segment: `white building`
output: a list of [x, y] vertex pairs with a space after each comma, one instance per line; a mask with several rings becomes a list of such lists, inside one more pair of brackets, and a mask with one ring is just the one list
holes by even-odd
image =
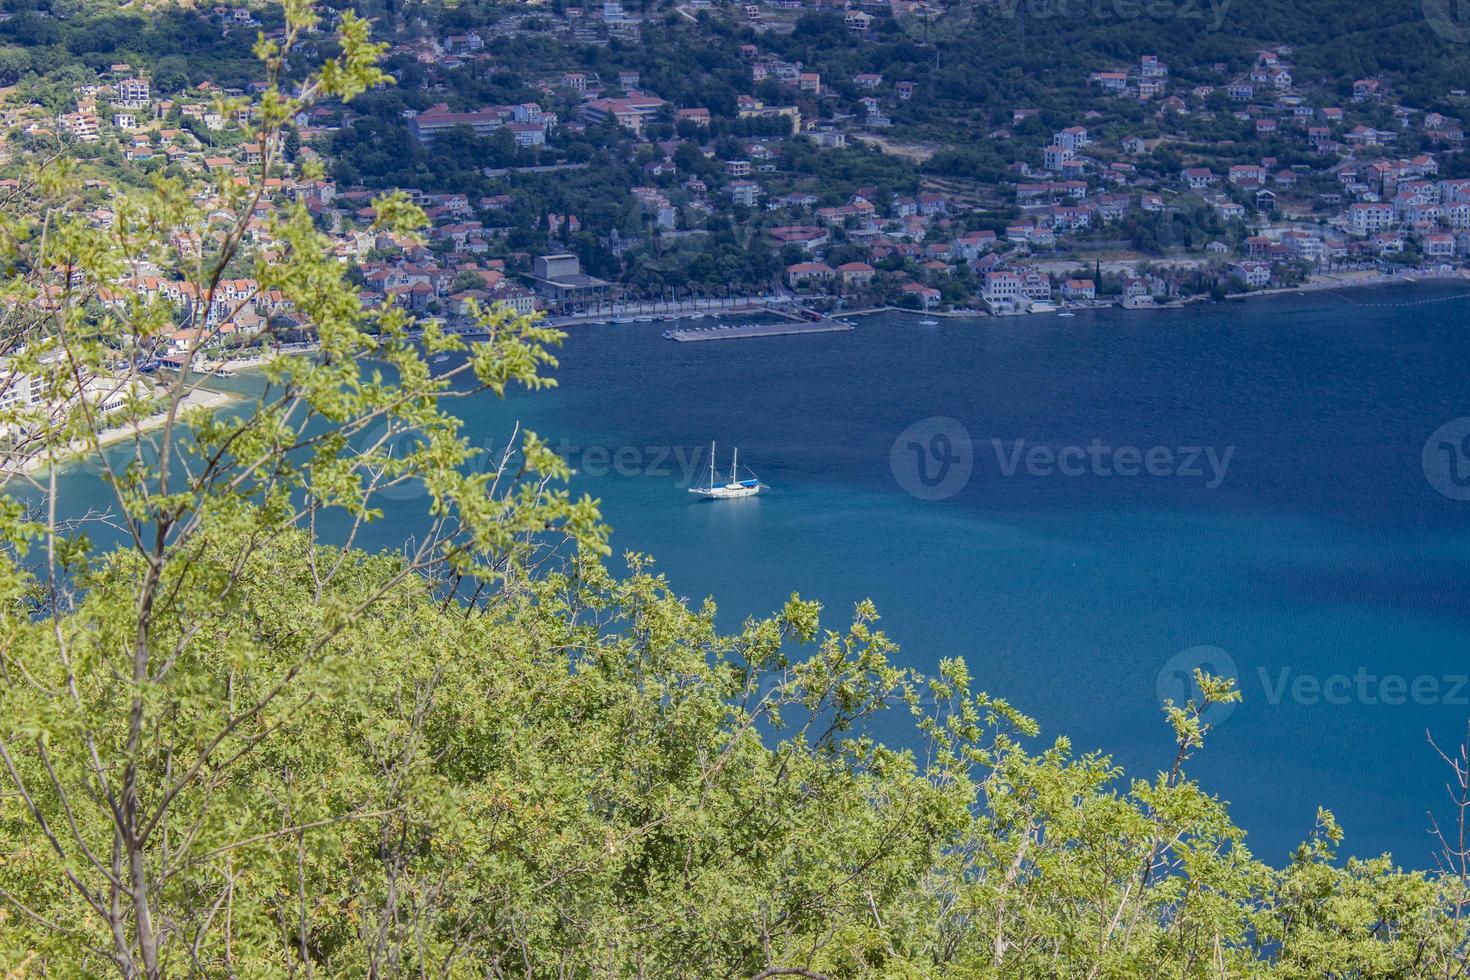
[[736, 180], [729, 185], [728, 190], [734, 203], [739, 205], [752, 206], [756, 204], [761, 194], [760, 186], [754, 182], [743, 180]]
[[1053, 144], [1044, 149], [1044, 168], [1049, 171], [1058, 172], [1064, 169], [1065, 165], [1075, 158], [1075, 150], [1064, 145]]
[[1455, 236], [1445, 233], [1432, 233], [1424, 236], [1422, 244], [1422, 250], [1425, 257], [1447, 260], [1455, 257]]
[[1354, 234], [1365, 235], [1388, 229], [1394, 222], [1393, 206], [1385, 202], [1359, 202], [1350, 206], [1348, 211], [1349, 227]]
[[1324, 255], [1324, 243], [1320, 237], [1304, 231], [1290, 231], [1282, 236], [1282, 241], [1289, 249], [1295, 258], [1315, 264], [1321, 261]]
[[146, 108], [150, 101], [150, 84], [148, 80], [140, 78], [121, 79], [117, 84], [118, 101], [124, 108], [137, 109]]
[[81, 142], [95, 142], [99, 139], [97, 118], [91, 112], [80, 112], [62, 115], [59, 119], [60, 126]]
[[1231, 271], [1245, 281], [1250, 288], [1261, 288], [1269, 285], [1271, 278], [1271, 269], [1267, 263], [1247, 261], [1231, 265]]
[[1058, 132], [1054, 134], [1053, 144], [1075, 150], [1081, 149], [1091, 144], [1086, 128], [1081, 126], [1073, 126]]
[[1196, 167], [1183, 170], [1181, 176], [1185, 183], [1192, 189], [1200, 189], [1213, 185], [1218, 179], [1215, 174], [1207, 168]]
[[0, 412], [27, 408], [37, 403], [40, 398], [41, 386], [41, 378], [18, 373], [11, 362], [0, 360]]
[[502, 285], [492, 295], [493, 302], [507, 304], [519, 314], [526, 315], [535, 311], [536, 303], [534, 292], [523, 287]]
[[1006, 271], [987, 272], [981, 297], [991, 308], [1014, 308], [1023, 297], [1023, 279], [1018, 273]]

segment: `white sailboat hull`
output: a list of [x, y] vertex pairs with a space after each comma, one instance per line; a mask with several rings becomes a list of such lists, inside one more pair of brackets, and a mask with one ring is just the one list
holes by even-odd
[[763, 487], [759, 483], [751, 485], [743, 484], [734, 484], [716, 487], [690, 488], [688, 492], [711, 499], [727, 499], [752, 496], [757, 495]]

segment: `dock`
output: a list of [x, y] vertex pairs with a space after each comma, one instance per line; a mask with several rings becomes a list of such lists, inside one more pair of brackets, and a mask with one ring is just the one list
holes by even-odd
[[664, 336], [677, 342], [698, 342], [850, 331], [854, 329], [853, 325], [829, 319], [815, 321], [798, 321], [757, 324], [745, 324], [699, 328], [686, 328], [667, 331]]

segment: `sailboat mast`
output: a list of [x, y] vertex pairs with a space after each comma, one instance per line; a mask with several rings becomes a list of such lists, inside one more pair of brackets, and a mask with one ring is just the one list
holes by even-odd
[[709, 484], [711, 488], [714, 486], [715, 476], [715, 466], [716, 444], [713, 440], [711, 446]]
[[735, 447], [732, 457], [732, 465], [730, 483], [734, 484], [738, 482], [738, 447]]

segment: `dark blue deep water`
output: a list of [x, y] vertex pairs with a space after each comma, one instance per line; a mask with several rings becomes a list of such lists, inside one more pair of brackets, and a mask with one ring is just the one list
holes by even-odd
[[[1446, 771], [1425, 736], [1457, 744], [1470, 720], [1470, 511], [1470, 439], [1453, 421], [1470, 416], [1470, 301], [1463, 286], [1419, 285], [1131, 313], [1117, 311], [920, 325], [916, 316], [879, 315], [849, 333], [694, 344], [665, 341], [656, 322], [576, 328], [562, 352], [556, 392], [458, 404], [477, 441], [502, 443], [514, 418], [564, 446], [615, 530], [614, 547], [651, 553], [681, 595], [717, 598], [723, 625], [777, 609], [793, 590], [825, 603], [827, 625], [840, 629], [856, 601], [871, 596], [908, 664], [925, 670], [947, 656], [965, 656], [980, 687], [1006, 697], [1041, 721], [1044, 742], [1065, 733], [1078, 750], [1102, 748], [1135, 775], [1151, 775], [1173, 759], [1159, 697], [1189, 695], [1184, 679], [1196, 662], [1237, 675], [1246, 700], [1224, 715], [1192, 772], [1230, 804], [1257, 855], [1278, 864], [1311, 829], [1318, 805], [1334, 810], [1346, 829], [1345, 851], [1367, 855], [1390, 849], [1405, 866], [1433, 864], [1426, 811], [1443, 807]], [[685, 492], [684, 465], [705, 466], [711, 438], [725, 463], [732, 443], [772, 489], [757, 499], [703, 503]], [[377, 530], [385, 544], [409, 532], [422, 504], [406, 500]], [[96, 497], [80, 472], [67, 485], [79, 505]], [[1047, 458], [1062, 452], [1067, 474]]]

